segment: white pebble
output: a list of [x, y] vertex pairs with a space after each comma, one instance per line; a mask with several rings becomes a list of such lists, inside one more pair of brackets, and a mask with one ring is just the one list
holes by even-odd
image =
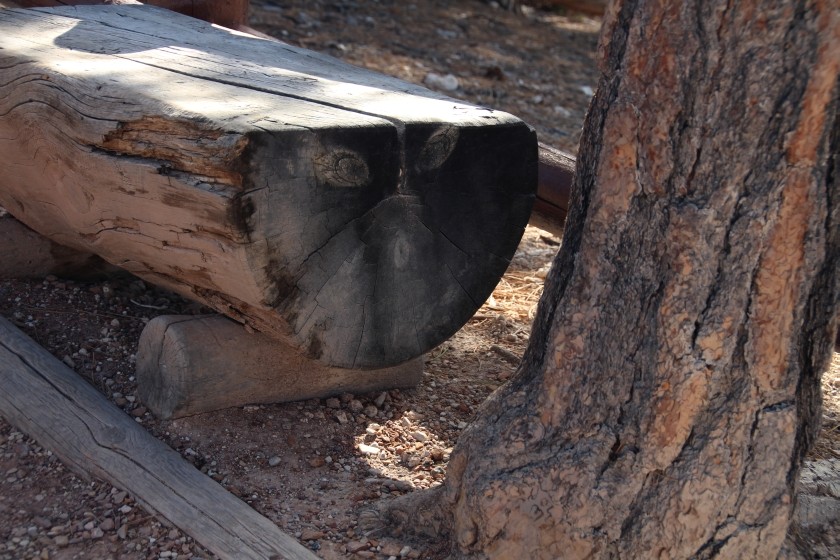
[[424, 79], [424, 84], [432, 88], [439, 89], [446, 91], [453, 91], [458, 89], [460, 85], [459, 80], [452, 74], [441, 75], [434, 73], [428, 73]]

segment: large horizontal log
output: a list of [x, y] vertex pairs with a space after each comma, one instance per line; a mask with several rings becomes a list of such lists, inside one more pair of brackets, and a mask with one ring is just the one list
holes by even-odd
[[67, 367], [4, 319], [0, 319], [0, 415], [54, 453], [69, 467], [83, 476], [97, 476], [132, 494], [137, 501], [181, 529], [220, 558], [260, 560], [270, 558], [313, 560], [318, 558], [272, 523], [184, 460], [179, 454], [152, 436]]
[[508, 114], [465, 104], [401, 81], [356, 68], [326, 56], [286, 45], [234, 34], [199, 21], [149, 6], [84, 6], [38, 10], [0, 10], [0, 204], [30, 227], [58, 243], [97, 254], [139, 276], [200, 301], [335, 366], [378, 369], [417, 357], [452, 335], [485, 300], [508, 265], [529, 217], [536, 182], [537, 150], [534, 131]]

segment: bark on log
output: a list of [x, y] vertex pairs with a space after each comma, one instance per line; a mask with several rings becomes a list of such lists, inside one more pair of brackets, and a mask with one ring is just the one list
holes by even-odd
[[554, 234], [562, 237], [569, 206], [570, 194], [575, 172], [575, 157], [569, 154], [540, 143], [539, 148], [538, 183], [536, 197], [529, 223]]
[[674, 3], [617, 1], [605, 20], [602, 46], [604, 73], [585, 123], [564, 243], [548, 278], [529, 345], [517, 375], [488, 399], [453, 450], [444, 488], [385, 507], [385, 518], [404, 528], [451, 535], [456, 558], [776, 558], [793, 513], [800, 466], [817, 433], [820, 414], [820, 376], [827, 365], [836, 331], [840, 272], [840, 112], [840, 16], [836, 2], [733, 2], [697, 0]]
[[316, 556], [265, 518], [187, 462], [176, 452], [152, 436], [72, 371], [4, 319], [0, 319], [0, 414], [16, 427], [56, 454], [70, 469], [86, 478], [93, 475], [131, 493], [138, 502], [151, 511], [160, 515], [192, 537], [218, 557], [230, 560], [280, 558], [292, 560], [316, 560]]
[[286, 45], [234, 35], [202, 22], [149, 6], [80, 7], [0, 11], [0, 63], [4, 76], [0, 101], [0, 203], [25, 224], [63, 245], [91, 251], [143, 278], [200, 301], [337, 367], [374, 368], [397, 364], [420, 355], [452, 335], [485, 300], [505, 270], [527, 222], [536, 182], [537, 149], [534, 131], [511, 115], [464, 104], [400, 81], [346, 65], [329, 57]]
[[391, 368], [362, 371], [327, 367], [305, 359], [297, 352], [260, 333], [249, 333], [240, 325], [222, 316], [170, 316], [157, 316], [144, 328], [139, 341], [136, 366], [139, 399], [159, 418], [170, 419], [231, 407], [249, 404], [275, 403], [326, 397], [348, 392], [359, 394], [390, 389], [415, 387], [422, 379], [424, 359], [418, 358]]

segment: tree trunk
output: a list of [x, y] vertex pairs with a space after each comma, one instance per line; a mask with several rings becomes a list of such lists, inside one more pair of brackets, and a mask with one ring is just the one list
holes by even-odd
[[616, 2], [608, 12], [602, 39], [603, 76], [586, 121], [564, 243], [546, 284], [529, 347], [517, 375], [490, 398], [456, 445], [443, 489], [384, 508], [383, 520], [439, 535], [451, 528], [454, 556], [462, 558], [774, 558], [780, 549], [795, 503], [795, 489], [801, 463], [816, 434], [820, 409], [819, 379], [831, 350], [836, 320], [838, 255], [840, 251], [837, 172], [838, 136], [837, 104], [840, 18], [834, 2], [694, 2]]

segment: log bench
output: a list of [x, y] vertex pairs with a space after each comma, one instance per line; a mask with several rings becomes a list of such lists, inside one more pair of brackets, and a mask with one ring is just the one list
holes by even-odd
[[0, 151], [0, 204], [28, 226], [61, 245], [92, 253], [145, 279], [195, 299], [329, 366], [374, 369], [402, 363], [423, 354], [453, 334], [485, 300], [506, 268], [529, 218], [537, 177], [537, 145], [533, 129], [509, 114], [471, 105], [292, 46], [248, 37], [153, 6], [73, 6], [38, 10], [0, 10]]

